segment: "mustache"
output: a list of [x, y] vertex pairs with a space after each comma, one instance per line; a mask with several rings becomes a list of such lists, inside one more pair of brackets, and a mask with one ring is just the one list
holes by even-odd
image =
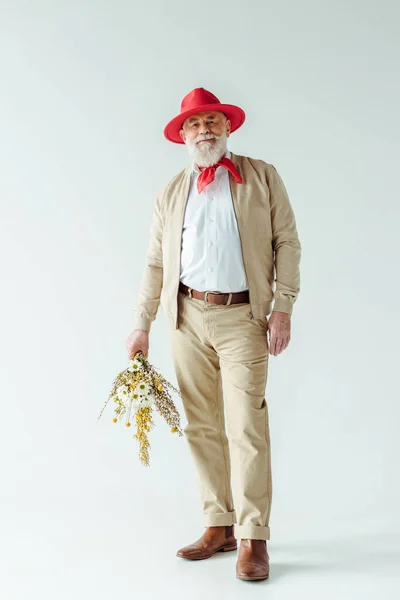
[[200, 142], [201, 141], [209, 139], [217, 139], [217, 136], [213, 135], [209, 136], [205, 137], [206, 136], [202, 136], [200, 137], [195, 139], [194, 141], [196, 144]]

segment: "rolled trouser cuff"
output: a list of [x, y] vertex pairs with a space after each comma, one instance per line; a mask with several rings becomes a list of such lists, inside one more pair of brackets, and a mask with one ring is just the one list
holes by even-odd
[[236, 524], [234, 529], [236, 538], [239, 539], [245, 538], [246, 539], [251, 539], [270, 540], [270, 528], [265, 526], [258, 526], [250, 524], [238, 525]]
[[205, 526], [225, 526], [234, 525], [236, 522], [236, 514], [235, 510], [230, 512], [218, 513], [208, 513], [204, 514], [204, 522]]

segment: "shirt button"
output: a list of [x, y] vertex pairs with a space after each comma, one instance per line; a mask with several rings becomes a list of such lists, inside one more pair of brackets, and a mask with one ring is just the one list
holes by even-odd
[[210, 221], [210, 223], [214, 222], [214, 219], [211, 218]]
[[213, 271], [213, 268], [208, 268], [208, 271], [211, 272]]
[[213, 244], [212, 240], [211, 242], [210, 240], [209, 245], [212, 246]]

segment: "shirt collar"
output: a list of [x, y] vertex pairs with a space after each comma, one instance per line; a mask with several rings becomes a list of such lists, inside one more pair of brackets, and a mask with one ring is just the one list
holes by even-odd
[[[192, 172], [198, 174], [201, 172], [194, 161], [192, 161]], [[224, 156], [229, 159], [231, 158], [231, 154], [228, 148]]]

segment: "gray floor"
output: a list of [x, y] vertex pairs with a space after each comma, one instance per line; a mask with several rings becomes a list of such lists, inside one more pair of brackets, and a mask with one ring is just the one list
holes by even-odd
[[196, 599], [259, 597], [273, 599], [283, 598], [332, 599], [368, 600], [379, 596], [387, 600], [400, 598], [400, 537], [386, 533], [310, 540], [302, 539], [271, 540], [268, 544], [271, 564], [270, 580], [259, 582], [245, 582], [235, 578], [235, 567], [237, 552], [219, 553], [204, 561], [190, 561], [174, 556], [178, 548], [196, 539], [202, 528], [183, 519], [176, 526], [166, 515], [173, 514], [173, 507], [157, 515], [154, 507], [154, 518], [160, 525], [148, 524], [140, 514], [146, 510], [135, 503], [135, 512], [121, 496], [120, 507], [104, 497], [88, 501], [68, 498], [39, 506], [35, 498], [26, 497], [7, 507], [1, 537], [1, 600], [76, 600], [122, 598], [139, 598], [146, 600], [161, 597]]

